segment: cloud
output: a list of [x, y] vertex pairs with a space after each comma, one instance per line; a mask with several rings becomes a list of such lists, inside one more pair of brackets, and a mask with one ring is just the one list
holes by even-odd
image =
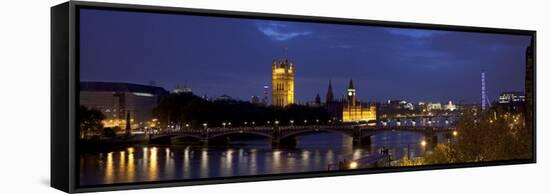
[[391, 34], [407, 36], [414, 38], [426, 38], [438, 33], [444, 33], [443, 31], [423, 30], [417, 29], [413, 29], [395, 28], [390, 28], [386, 30]]
[[258, 23], [257, 25], [257, 29], [265, 35], [270, 38], [279, 41], [285, 41], [299, 36], [303, 36], [310, 35], [312, 31], [300, 31], [291, 29], [291, 27], [285, 24], [273, 22], [268, 22], [270, 23]]

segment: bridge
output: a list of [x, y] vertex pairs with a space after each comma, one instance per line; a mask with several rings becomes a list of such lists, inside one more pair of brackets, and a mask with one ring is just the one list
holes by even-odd
[[208, 141], [240, 134], [252, 135], [264, 137], [271, 139], [272, 145], [276, 146], [285, 145], [296, 145], [295, 137], [301, 135], [315, 133], [326, 132], [343, 134], [352, 137], [354, 145], [371, 144], [371, 136], [379, 133], [392, 131], [421, 133], [426, 136], [428, 141], [433, 138], [436, 133], [449, 133], [457, 129], [453, 127], [438, 127], [416, 126], [372, 126], [357, 124], [346, 124], [342, 125], [313, 125], [291, 126], [260, 126], [238, 127], [233, 127], [229, 128], [225, 127], [194, 129], [170, 130], [164, 130], [160, 132], [149, 134], [149, 142], [164, 142], [180, 138], [190, 138], [195, 139], [204, 144], [208, 144]]

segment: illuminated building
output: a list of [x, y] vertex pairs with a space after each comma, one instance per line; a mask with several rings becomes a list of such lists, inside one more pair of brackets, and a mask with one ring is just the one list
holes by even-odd
[[158, 104], [163, 96], [169, 94], [166, 90], [160, 87], [127, 83], [107, 82], [90, 82], [84, 81], [80, 83], [80, 96], [79, 100], [81, 105], [91, 109], [95, 109], [101, 111], [105, 118], [103, 122], [104, 127], [119, 127], [124, 130], [128, 119], [132, 122], [131, 129], [144, 126], [154, 118], [152, 114], [153, 110]]
[[283, 107], [294, 103], [294, 65], [286, 59], [282, 59], [280, 60], [273, 60], [272, 65], [272, 105], [274, 106]]
[[452, 103], [452, 101], [449, 101], [447, 105], [445, 105], [444, 109], [450, 111], [458, 110], [457, 109], [457, 105]]
[[523, 93], [519, 92], [504, 92], [500, 94], [499, 99], [499, 103], [502, 104], [507, 104], [514, 103], [525, 102], [525, 96]]
[[342, 122], [362, 122], [375, 121], [377, 118], [376, 110], [376, 106], [372, 105], [368, 106], [364, 106], [360, 103], [357, 102], [356, 97], [356, 91], [353, 85], [353, 81], [351, 79], [347, 91], [347, 101], [344, 105], [342, 115]]
[[262, 103], [263, 105], [267, 105], [268, 103], [268, 96], [269, 92], [268, 94], [269, 87], [268, 85], [264, 85], [263, 88], [264, 89]]
[[507, 111], [521, 111], [525, 110], [526, 99], [525, 95], [521, 92], [504, 92], [500, 94], [498, 104], [502, 108]]
[[433, 103], [431, 102], [427, 104], [426, 107], [427, 111], [440, 110], [442, 110], [443, 109], [442, 104], [438, 102], [439, 103]]
[[411, 103], [404, 100], [387, 100], [386, 107], [395, 110], [414, 110], [414, 105]]

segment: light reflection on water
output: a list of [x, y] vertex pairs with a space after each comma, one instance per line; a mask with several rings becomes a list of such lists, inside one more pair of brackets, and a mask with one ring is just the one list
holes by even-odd
[[[329, 164], [335, 164], [343, 160], [354, 160], [372, 154], [382, 147], [389, 148], [392, 153], [394, 159], [401, 158], [407, 154], [408, 147], [412, 157], [418, 156], [422, 149], [418, 142], [424, 140], [423, 135], [409, 132], [384, 132], [372, 137], [371, 146], [356, 148], [352, 146], [352, 138], [341, 134], [325, 133], [305, 135], [297, 138], [297, 145], [295, 149], [272, 149], [269, 140], [263, 139], [246, 141], [228, 148], [205, 148], [182, 145], [164, 145], [138, 146], [98, 153], [85, 153], [80, 155], [80, 185], [89, 185], [151, 181], [174, 180], [252, 175], [318, 171], [326, 171]], [[445, 139], [441, 137], [437, 139], [441, 142]]]

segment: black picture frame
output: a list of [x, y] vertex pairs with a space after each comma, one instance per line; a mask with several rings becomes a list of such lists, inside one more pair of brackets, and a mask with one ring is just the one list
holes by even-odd
[[[246, 12], [200, 9], [153, 6], [77, 1], [70, 1], [51, 8], [51, 186], [67, 193], [152, 188], [211, 184], [274, 180], [335, 176], [428, 170], [505, 165], [536, 163], [536, 35], [536, 31], [530, 30], [506, 29], [462, 26], [398, 22], [324, 17]], [[352, 25], [361, 25], [454, 31], [504, 34], [525, 35], [533, 36], [533, 52], [532, 83], [531, 87], [533, 102], [531, 109], [533, 114], [532, 118], [533, 128], [533, 159], [483, 162], [477, 163], [458, 163], [439, 165], [402, 167], [392, 167], [368, 170], [363, 169], [333, 172], [290, 173], [286, 174], [268, 175], [241, 176], [226, 178], [213, 178], [173, 181], [140, 182], [97, 186], [80, 186], [78, 181], [79, 175], [76, 150], [78, 136], [77, 111], [79, 100], [78, 96], [79, 86], [79, 60], [78, 40], [79, 8], [87, 8], [130, 11], [223, 17], [264, 19], [321, 23], [332, 23]]]

